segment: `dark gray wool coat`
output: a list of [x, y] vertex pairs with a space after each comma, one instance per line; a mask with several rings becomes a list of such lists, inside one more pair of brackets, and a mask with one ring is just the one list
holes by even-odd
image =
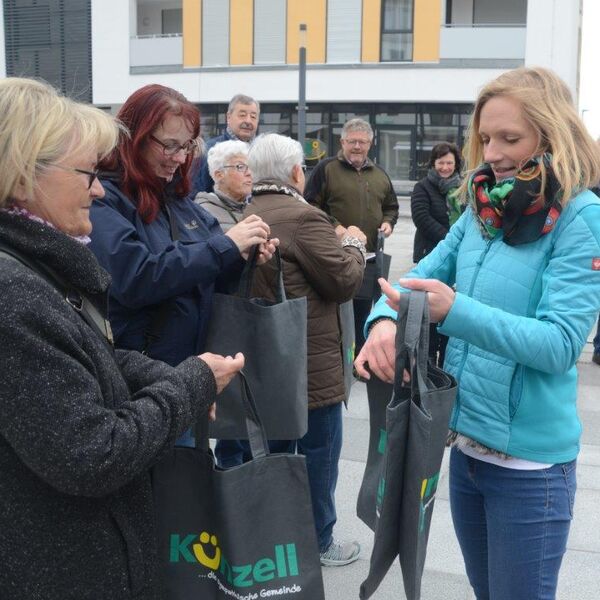
[[[135, 352], [118, 350], [114, 356], [104, 341], [83, 321], [52, 286], [24, 266], [0, 257], [0, 600], [117, 600], [135, 598], [150, 600], [162, 598], [157, 570], [149, 470], [200, 413], [215, 399], [215, 381], [208, 366], [193, 356], [174, 368]], [[2, 242], [42, 261], [57, 271], [65, 280], [97, 299], [102, 299], [110, 280], [87, 248], [58, 231], [24, 218], [0, 212], [0, 238]]]

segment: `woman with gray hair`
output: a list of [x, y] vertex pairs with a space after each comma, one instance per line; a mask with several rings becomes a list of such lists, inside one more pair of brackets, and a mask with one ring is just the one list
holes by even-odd
[[252, 174], [248, 165], [248, 144], [239, 140], [229, 140], [217, 144], [209, 150], [207, 158], [209, 172], [214, 181], [214, 192], [199, 192], [195, 198], [195, 202], [201, 206], [216, 218], [224, 232], [228, 230], [243, 219], [242, 215], [244, 206], [251, 193], [252, 183]]
[[[341, 542], [333, 539], [332, 532], [337, 518], [334, 499], [342, 441], [342, 403], [345, 398], [339, 312], [339, 304], [351, 299], [361, 284], [365, 260], [365, 236], [356, 226], [343, 229], [338, 237], [327, 215], [319, 209], [308, 204], [302, 196], [305, 182], [302, 147], [296, 140], [276, 134], [264, 134], [255, 140], [249, 151], [249, 164], [255, 178], [252, 200], [245, 208], [245, 214], [258, 215], [270, 226], [271, 235], [279, 237], [285, 291], [289, 298], [306, 297], [308, 306], [308, 432], [297, 443], [297, 453], [305, 454], [322, 565], [339, 566], [356, 561], [361, 548], [356, 541]], [[277, 273], [275, 263], [271, 260], [259, 268], [255, 277], [252, 295], [274, 299]], [[228, 465], [240, 463], [246, 458], [243, 443], [227, 442], [231, 446], [220, 449], [223, 458], [229, 449]]]

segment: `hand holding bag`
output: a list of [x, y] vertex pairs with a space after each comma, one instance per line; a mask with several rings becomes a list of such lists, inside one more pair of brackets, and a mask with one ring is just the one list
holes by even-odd
[[[433, 507], [448, 428], [448, 421], [458, 386], [453, 377], [427, 362], [429, 322], [427, 298], [424, 292], [413, 291], [401, 296], [396, 342], [395, 379], [391, 401], [385, 405], [391, 387], [378, 380], [373, 381], [369, 390], [369, 400], [371, 427], [368, 459], [357, 505], [357, 514], [375, 533], [369, 573], [360, 590], [360, 599], [371, 598], [395, 559], [399, 555], [407, 600], [419, 600], [421, 592], [421, 582]], [[403, 369], [410, 370], [411, 380], [408, 386], [403, 384]], [[374, 391], [378, 397], [370, 394]]]
[[[215, 293], [207, 337], [206, 350], [223, 355], [234, 355], [238, 352], [244, 353], [246, 377], [252, 389], [259, 390], [258, 407], [268, 438], [274, 440], [292, 440], [301, 438], [307, 432], [308, 420], [307, 364], [307, 298], [287, 299], [283, 283], [282, 262], [278, 248], [275, 254], [278, 270], [277, 285], [275, 292], [275, 302], [266, 299], [250, 297], [256, 264], [257, 252], [255, 248], [241, 276], [238, 296]], [[238, 381], [234, 379], [219, 396], [216, 422], [210, 423], [210, 436], [221, 439], [245, 439], [247, 435], [244, 410]]]
[[375, 303], [379, 298], [381, 293], [377, 278], [383, 277], [388, 280], [391, 262], [391, 255], [384, 253], [385, 236], [380, 230], [377, 237], [377, 246], [375, 254], [375, 258], [367, 261], [361, 286], [355, 296], [355, 299], [362, 300], [371, 300]]
[[162, 567], [166, 591], [165, 600], [223, 600], [273, 597], [291, 600], [325, 600], [305, 459], [302, 455], [269, 454], [265, 431], [261, 423], [248, 383], [242, 373], [240, 393], [252, 460], [235, 468], [223, 470], [216, 467], [212, 453], [208, 447], [208, 430], [206, 417], [196, 433], [197, 448], [177, 447], [152, 470], [152, 485], [156, 510], [158, 559]]

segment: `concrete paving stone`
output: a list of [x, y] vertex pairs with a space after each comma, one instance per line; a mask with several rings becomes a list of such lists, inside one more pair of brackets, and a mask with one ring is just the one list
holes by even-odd
[[596, 445], [582, 444], [580, 453], [578, 457], [578, 465], [587, 465], [600, 466], [600, 446]]
[[579, 415], [583, 426], [583, 430], [581, 439], [581, 443], [600, 446], [600, 412], [584, 410], [580, 410]]
[[[574, 516], [567, 545], [567, 549], [596, 553], [598, 560], [598, 566], [600, 567], [600, 536], [598, 533], [600, 530], [600, 511], [597, 509], [600, 502], [600, 493], [594, 489], [578, 489], [575, 497]], [[595, 571], [600, 572], [600, 568]]]
[[[598, 386], [600, 382], [600, 366], [593, 363], [591, 363], [591, 350], [590, 353], [590, 362], [578, 363], [578, 386], [585, 385]], [[600, 403], [600, 398], [597, 399]]]
[[578, 461], [577, 468], [577, 483], [578, 493], [584, 490], [595, 490], [600, 493], [600, 466], [594, 466], [583, 464]]
[[[358, 599], [360, 586], [368, 574], [369, 563], [365, 560], [360, 560], [351, 565], [337, 568], [323, 568], [323, 575], [326, 600], [351, 600]], [[471, 589], [465, 576], [456, 575], [425, 569], [422, 582], [422, 600], [471, 600], [472, 596]], [[372, 600], [405, 600], [406, 597], [403, 590], [401, 571], [398, 562], [396, 561], [373, 596]]]
[[341, 455], [342, 459], [357, 461], [364, 463], [368, 454], [369, 432], [369, 425], [368, 420], [345, 417], [343, 420], [343, 442]]
[[596, 600], [600, 597], [600, 575], [599, 571], [600, 559], [600, 555], [592, 553], [573, 551], [568, 551], [563, 560], [558, 585], [557, 596], [557, 600], [581, 600], [585, 599]]
[[594, 412], [600, 412], [600, 401], [597, 386], [591, 385], [580, 384], [579, 383], [577, 390], [577, 404], [579, 411], [586, 410]]

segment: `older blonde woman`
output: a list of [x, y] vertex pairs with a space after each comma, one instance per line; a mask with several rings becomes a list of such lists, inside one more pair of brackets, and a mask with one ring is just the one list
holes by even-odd
[[248, 144], [238, 140], [229, 140], [217, 144], [210, 149], [207, 158], [209, 172], [214, 181], [214, 192], [201, 192], [196, 195], [195, 201], [215, 217], [225, 232], [242, 220], [244, 206], [251, 194], [252, 188], [252, 175], [248, 162]]
[[43, 598], [47, 600], [163, 599], [156, 566], [149, 468], [173, 445], [176, 438], [214, 402], [215, 394], [243, 364], [243, 357], [193, 356], [174, 368], [134, 352], [114, 350], [104, 316], [109, 278], [86, 245], [91, 230], [90, 205], [105, 193], [96, 176], [96, 162], [112, 150], [119, 134], [114, 121], [103, 112], [59, 96], [53, 88], [39, 81], [11, 78], [0, 81], [0, 286], [3, 295], [0, 313], [0, 507], [0, 597], [4, 600]]
[[[470, 174], [461, 191], [469, 206], [442, 241], [400, 283], [404, 288], [428, 291], [431, 320], [440, 323], [440, 331], [450, 337], [444, 366], [459, 382], [457, 399], [449, 424], [454, 442], [450, 460], [450, 499], [453, 519], [470, 582], [478, 599], [547, 600], [555, 598], [558, 575], [569, 532], [576, 488], [576, 460], [580, 447], [581, 426], [577, 413], [577, 362], [600, 307], [600, 199], [588, 189], [600, 179], [599, 151], [577, 114], [568, 88], [553, 72], [540, 68], [522, 68], [507, 72], [483, 87], [475, 104], [465, 153]], [[401, 290], [382, 281], [383, 297], [369, 319], [369, 337], [355, 363], [361, 376], [370, 377], [364, 365], [386, 382], [393, 379], [395, 320]]]

